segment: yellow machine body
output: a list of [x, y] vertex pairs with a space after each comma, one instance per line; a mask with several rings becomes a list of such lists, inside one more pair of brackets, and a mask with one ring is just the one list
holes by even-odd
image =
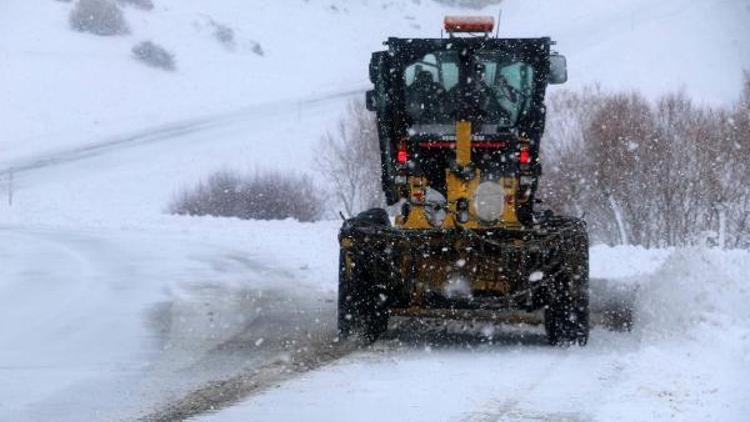
[[[469, 229], [500, 227], [505, 228], [516, 228], [520, 226], [516, 212], [516, 201], [518, 190], [518, 180], [513, 177], [502, 177], [496, 180], [502, 188], [505, 199], [502, 216], [494, 222], [482, 222], [477, 215], [473, 205], [478, 187], [483, 175], [479, 169], [475, 170], [473, 177], [467, 178], [459, 175], [450, 169], [446, 169], [447, 205], [447, 216], [443, 221], [441, 228], [447, 229], [458, 227]], [[459, 121], [455, 123], [456, 133], [455, 160], [457, 165], [463, 167], [471, 164], [472, 138], [472, 132], [471, 123], [467, 121]], [[409, 215], [405, 218], [401, 216], [397, 217], [396, 222], [397, 226], [404, 229], [431, 229], [436, 227], [432, 225], [426, 215], [424, 203], [413, 203]], [[424, 191], [428, 186], [427, 181], [424, 177], [410, 176], [408, 181], [409, 197], [424, 197]], [[459, 222], [457, 204], [462, 198], [470, 205], [467, 210], [468, 218], [464, 223]]]

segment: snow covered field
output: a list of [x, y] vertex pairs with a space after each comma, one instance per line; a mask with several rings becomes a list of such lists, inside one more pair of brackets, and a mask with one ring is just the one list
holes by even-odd
[[[125, 8], [131, 34], [107, 39], [67, 30], [68, 2], [13, 0], [0, 3], [0, 420], [129, 420], [162, 408], [217, 380], [248, 376], [270, 364], [281, 372], [267, 378], [261, 393], [216, 402], [237, 405], [197, 420], [750, 420], [750, 390], [743, 381], [750, 372], [749, 258], [747, 251], [684, 250], [650, 251], [634, 247], [592, 247], [592, 277], [637, 290], [635, 330], [625, 333], [596, 328], [586, 349], [557, 350], [544, 346], [540, 331], [493, 330], [414, 338], [398, 328], [369, 350], [354, 352], [308, 372], [304, 367], [282, 377], [297, 355], [333, 343], [338, 223], [257, 222], [169, 216], [163, 212], [174, 193], [220, 168], [308, 170], [316, 140], [334, 123], [348, 102], [365, 90], [368, 55], [388, 35], [413, 36], [436, 35], [444, 14], [466, 13], [427, 1], [257, 1], [250, 8], [245, 1], [154, 0], [154, 11]], [[572, 88], [597, 81], [608, 87], [638, 87], [651, 96], [682, 86], [700, 100], [717, 104], [735, 100], [742, 67], [750, 68], [750, 9], [745, 1], [596, 1], [566, 2], [509, 0], [503, 3], [503, 36], [551, 35], [569, 58]], [[177, 55], [177, 72], [169, 73], [145, 67], [130, 57], [130, 47], [146, 38], [163, 44]], [[236, 44], [229, 49], [212, 38], [210, 20], [235, 28]], [[251, 51], [256, 42], [263, 46], [263, 57]]]

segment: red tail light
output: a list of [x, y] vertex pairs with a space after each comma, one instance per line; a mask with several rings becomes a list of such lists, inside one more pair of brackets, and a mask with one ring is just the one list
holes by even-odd
[[412, 202], [416, 204], [420, 204], [424, 203], [425, 196], [425, 192], [423, 190], [419, 189], [418, 190], [414, 190], [412, 193]]
[[531, 159], [529, 150], [525, 147], [524, 147], [520, 150], [519, 155], [519, 163], [523, 165], [525, 165], [530, 164]]
[[406, 149], [406, 145], [404, 143], [400, 143], [398, 148], [397, 155], [397, 159], [398, 163], [402, 164], [406, 164], [406, 163], [408, 159], [408, 154]]

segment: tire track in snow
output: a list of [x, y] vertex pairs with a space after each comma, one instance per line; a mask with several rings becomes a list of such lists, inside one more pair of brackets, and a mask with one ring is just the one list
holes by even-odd
[[[227, 379], [210, 382], [175, 401], [168, 403], [161, 409], [141, 419], [148, 422], [161, 422], [182, 420], [228, 407], [304, 374], [340, 360], [355, 352], [374, 353], [396, 352], [425, 347], [450, 350], [456, 348], [470, 350], [476, 347], [497, 348], [519, 345], [532, 348], [531, 353], [536, 355], [541, 349], [543, 359], [534, 371], [535, 375], [520, 385], [510, 397], [484, 403], [479, 410], [468, 413], [461, 421], [466, 422], [478, 422], [502, 420], [517, 421], [585, 421], [590, 419], [587, 415], [574, 412], [560, 412], [528, 411], [526, 399], [540, 395], [553, 384], [562, 389], [564, 384], [549, 381], [556, 379], [566, 379], [575, 368], [581, 367], [581, 354], [586, 354], [586, 349], [575, 347], [568, 350], [547, 346], [545, 335], [527, 331], [529, 327], [512, 327], [493, 333], [488, 337], [480, 332], [465, 331], [460, 321], [450, 324], [459, 331], [448, 332], [409, 318], [394, 321], [382, 339], [370, 346], [364, 347], [356, 342], [338, 342], [330, 329], [327, 334], [318, 331], [316, 337], [308, 338], [309, 343], [302, 344], [286, 356], [264, 365], [245, 369]], [[608, 380], [607, 385], [615, 383], [621, 368], [606, 360], [597, 372], [602, 379]], [[609, 390], [605, 387], [600, 394], [604, 394]], [[237, 341], [249, 342], [238, 337]]]
[[306, 372], [314, 370], [333, 362], [357, 350], [359, 346], [356, 342], [337, 342], [335, 338], [325, 336], [321, 338], [313, 338], [311, 342], [294, 349], [286, 356], [282, 356], [263, 366], [247, 368], [230, 378], [210, 382], [199, 388], [195, 389], [178, 400], [170, 402], [158, 410], [140, 419], [145, 422], [164, 422], [185, 420], [191, 417], [228, 407], [267, 389], [294, 378]]
[[[553, 360], [543, 366], [539, 371], [540, 375], [534, 379], [522, 389], [517, 390], [515, 396], [503, 400], [499, 403], [494, 403], [486, 405], [487, 410], [472, 412], [467, 415], [461, 422], [492, 422], [500, 420], [514, 420], [513, 417], [519, 413], [519, 407], [522, 403], [522, 398], [532, 393], [544, 380], [546, 376], [553, 372], [558, 364], [558, 360]], [[566, 419], [549, 419], [552, 420], [568, 420]]]
[[[602, 350], [596, 345], [583, 348], [573, 347], [568, 350], [552, 350], [552, 359], [538, 367], [533, 377], [513, 391], [510, 397], [491, 400], [480, 406], [481, 410], [468, 413], [460, 422], [479, 422], [502, 421], [514, 422], [553, 421], [580, 422], [595, 420], [594, 416], [580, 410], [592, 406], [584, 406], [579, 402], [598, 403], [606, 402], [607, 395], [616, 390], [622, 381], [625, 365], [622, 361], [621, 350]], [[638, 340], [631, 338], [622, 338], [619, 345], [627, 349], [636, 345]], [[554, 397], [557, 404], [551, 407], [548, 404], [550, 397]], [[570, 405], [559, 408], [561, 402]], [[599, 334], [606, 335], [602, 330]], [[594, 354], [590, 350], [593, 346]]]
[[[0, 395], [9, 394], [9, 420], [91, 420], [95, 415], [116, 412], [130, 405], [119, 398], [128, 392], [129, 381], [137, 376], [140, 363], [149, 356], [148, 339], [141, 336], [141, 319], [124, 316], [129, 315], [139, 316], [142, 302], [148, 302], [149, 293], [140, 289], [149, 285], [135, 264], [144, 255], [110, 237], [79, 231], [71, 232], [53, 228], [0, 226], [0, 236], [13, 250], [2, 259], [8, 271], [0, 271], [0, 289], [3, 297], [2, 332], [0, 360], [7, 364], [4, 371], [5, 380], [18, 379], [18, 383], [0, 383]], [[82, 407], [78, 405], [95, 395], [97, 399]]]
[[355, 350], [357, 346], [354, 342], [338, 342], [336, 332], [336, 312], [335, 297], [295, 281], [294, 274], [282, 269], [267, 266], [261, 261], [227, 255], [212, 264], [217, 266], [238, 265], [248, 276], [239, 288], [232, 288], [220, 283], [210, 282], [194, 285], [166, 306], [156, 307], [150, 321], [161, 337], [162, 356], [150, 372], [151, 389], [158, 391], [164, 383], [177, 386], [186, 375], [193, 378], [190, 386], [168, 400], [162, 401], [140, 417], [144, 421], [168, 421], [181, 420], [227, 406], [305, 372], [318, 368]]

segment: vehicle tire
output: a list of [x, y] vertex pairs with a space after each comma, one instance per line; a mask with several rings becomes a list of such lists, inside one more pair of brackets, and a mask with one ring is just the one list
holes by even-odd
[[590, 328], [589, 323], [588, 262], [588, 243], [585, 228], [577, 230], [575, 235], [571, 240], [564, 256], [562, 266], [556, 278], [549, 288], [549, 296], [544, 318], [545, 328], [549, 344], [560, 346], [578, 345], [583, 347], [587, 342]]

